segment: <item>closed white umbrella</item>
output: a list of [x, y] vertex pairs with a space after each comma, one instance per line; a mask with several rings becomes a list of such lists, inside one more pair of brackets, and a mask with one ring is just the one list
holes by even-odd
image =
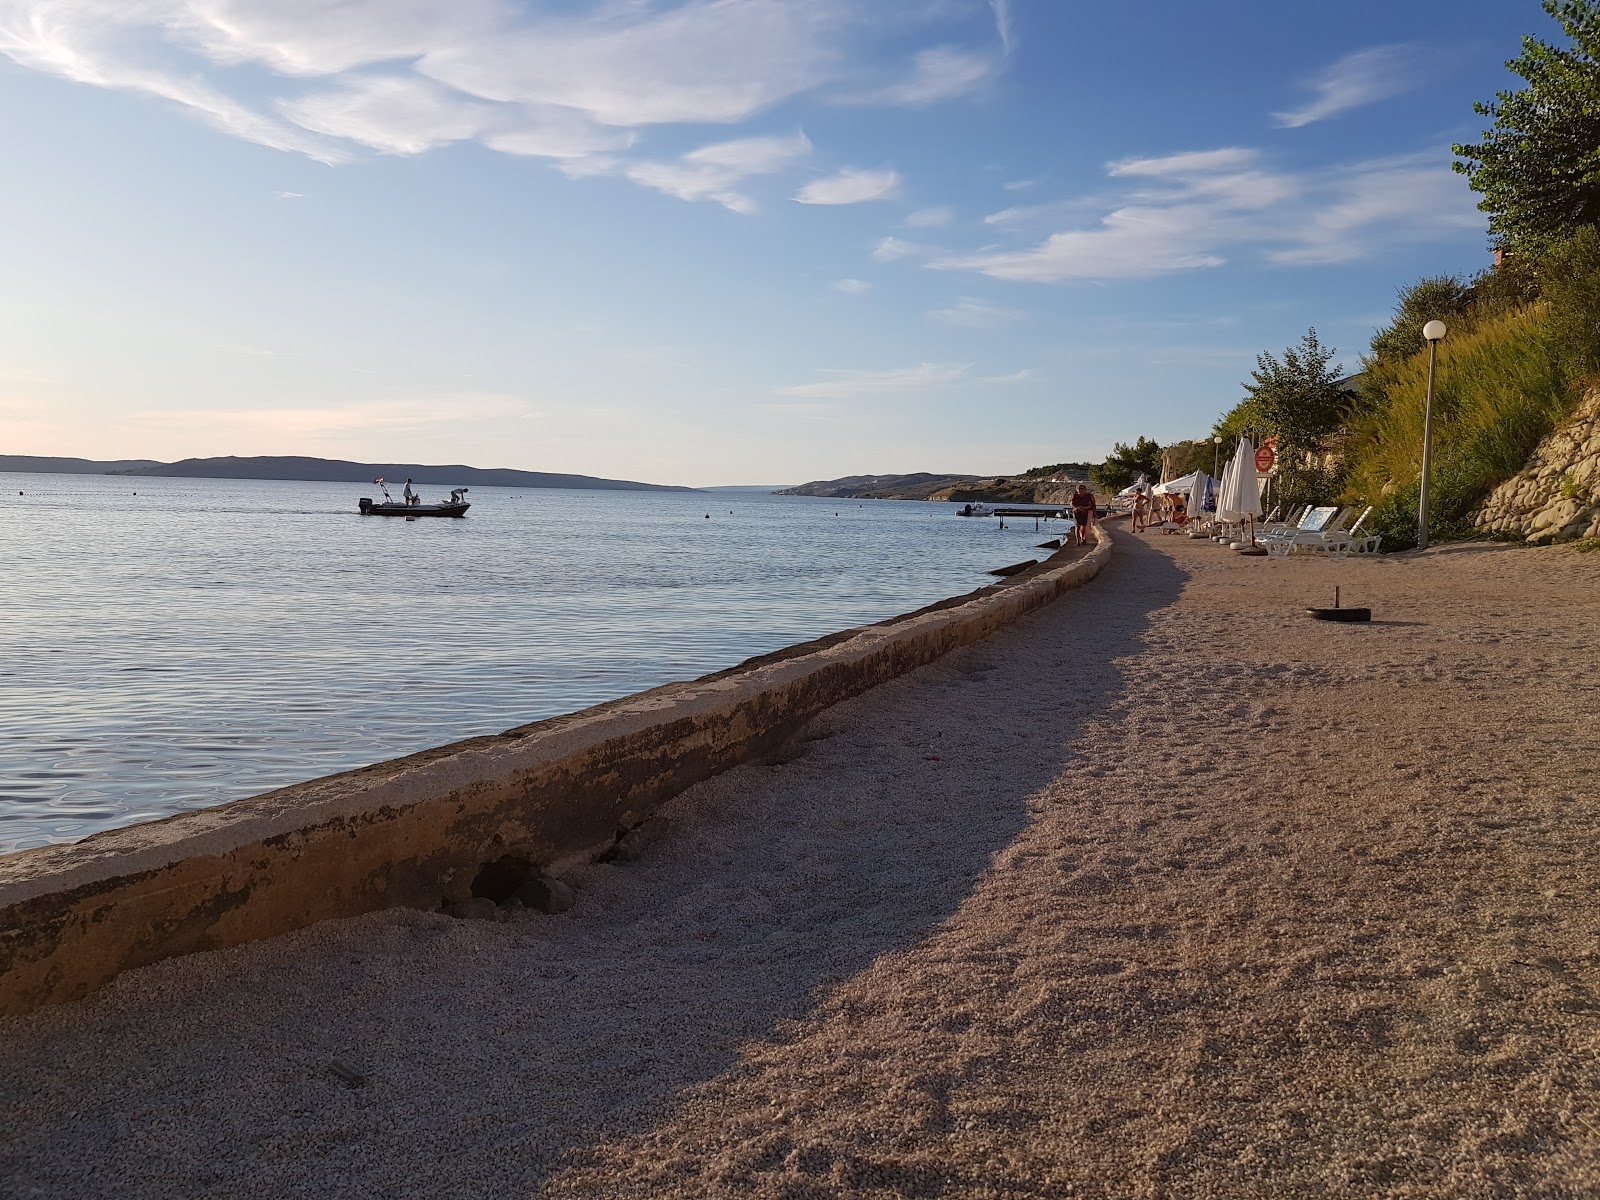
[[1193, 519], [1200, 520], [1204, 519], [1204, 506], [1206, 495], [1214, 488], [1214, 480], [1204, 471], [1196, 471], [1192, 478], [1192, 482], [1187, 489], [1188, 496], [1187, 511]]
[[1255, 464], [1255, 448], [1247, 436], [1240, 440], [1235, 454], [1225, 469], [1218, 497], [1218, 520], [1236, 523], [1246, 517], [1258, 517], [1262, 514], [1259, 479]]

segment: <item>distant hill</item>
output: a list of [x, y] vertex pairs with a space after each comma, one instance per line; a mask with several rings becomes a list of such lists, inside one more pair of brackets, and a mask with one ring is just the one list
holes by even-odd
[[691, 488], [600, 478], [583, 475], [445, 465], [370, 463], [292, 456], [235, 457], [226, 456], [103, 470], [107, 474], [193, 478], [254, 479], [369, 483], [376, 477], [400, 484], [408, 477], [417, 483], [450, 486], [489, 486], [610, 490], [697, 490]]
[[1064, 470], [1043, 475], [1002, 476], [948, 475], [925, 473], [844, 477], [836, 480], [816, 481], [785, 490], [779, 494], [836, 498], [950, 501], [958, 503], [972, 501], [1049, 504], [1063, 502], [1079, 479], [1086, 479], [1088, 475], [1072, 470]]
[[832, 480], [811, 482], [787, 489], [779, 494], [814, 496], [832, 498], [927, 499], [935, 492], [985, 478], [977, 474], [959, 475], [915, 473], [899, 475], [875, 475], [844, 477]]
[[105, 474], [162, 465], [155, 460], [121, 460], [101, 461], [79, 458], [18, 455], [0, 455], [0, 472], [80, 474]]

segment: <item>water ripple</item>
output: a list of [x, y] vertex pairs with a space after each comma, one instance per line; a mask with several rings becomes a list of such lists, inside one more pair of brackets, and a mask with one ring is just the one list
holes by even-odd
[[803, 640], [881, 619], [991, 582], [985, 570], [1035, 553], [1031, 521], [1001, 533], [995, 522], [956, 519], [951, 506], [747, 495], [475, 489], [473, 512], [464, 521], [365, 519], [354, 512], [360, 485], [11, 475], [4, 550], [8, 613], [0, 631], [0, 851], [80, 838], [99, 830], [209, 805], [466, 737], [496, 732], [674, 680], [688, 679]]

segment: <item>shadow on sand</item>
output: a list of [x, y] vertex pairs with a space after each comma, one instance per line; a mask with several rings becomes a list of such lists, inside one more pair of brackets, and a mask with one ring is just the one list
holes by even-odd
[[578, 876], [580, 905], [560, 919], [524, 915], [502, 924], [454, 921], [435, 914], [392, 912], [317, 927], [291, 938], [161, 964], [127, 976], [88, 1001], [0, 1024], [0, 1115], [10, 1127], [0, 1169], [5, 1194], [102, 1196], [186, 1195], [519, 1196], [539, 1189], [576, 1150], [653, 1127], [684, 1089], [726, 1073], [749, 1042], [779, 1036], [833, 987], [887, 953], [918, 945], [946, 920], [1029, 820], [1029, 799], [1063, 770], [1083, 729], [1123, 695], [1120, 659], [1140, 653], [1152, 612], [1176, 599], [1185, 576], [1170, 558], [1133, 537], [1120, 536], [1111, 564], [1095, 582], [987, 640], [824, 714], [778, 764], [743, 768], [686, 793], [661, 816], [653, 842]]

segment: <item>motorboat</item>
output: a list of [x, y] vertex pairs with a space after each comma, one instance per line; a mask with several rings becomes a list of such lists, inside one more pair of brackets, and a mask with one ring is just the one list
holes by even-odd
[[985, 517], [994, 515], [994, 508], [982, 503], [968, 503], [957, 511], [957, 515], [973, 517]]
[[463, 517], [471, 505], [464, 497], [469, 489], [464, 487], [451, 490], [449, 501], [433, 503], [422, 503], [420, 497], [396, 502], [390, 495], [382, 479], [373, 480], [383, 493], [383, 500], [376, 502], [371, 498], [363, 497], [359, 500], [359, 511], [361, 515], [375, 515], [413, 517], [427, 516], [436, 517]]

